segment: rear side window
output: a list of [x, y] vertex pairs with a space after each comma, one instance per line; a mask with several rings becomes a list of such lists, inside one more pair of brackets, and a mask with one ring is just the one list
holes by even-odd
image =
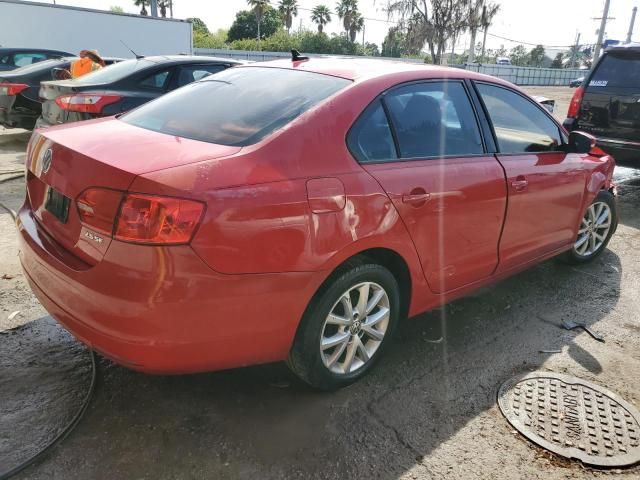
[[37, 53], [20, 53], [14, 55], [13, 64], [19, 67], [30, 65], [46, 59], [46, 55]]
[[158, 90], [162, 90], [165, 88], [170, 71], [168, 70], [162, 70], [164, 71], [154, 73], [146, 77], [138, 83], [142, 88], [148, 88]]
[[501, 153], [521, 153], [555, 151], [561, 143], [560, 131], [558, 127], [537, 105], [514, 92], [501, 87], [485, 84], [476, 84], [481, 95], [493, 125], [499, 148]]
[[237, 146], [246, 146], [257, 142], [271, 133], [287, 124], [311, 108], [351, 83], [348, 79], [297, 70], [263, 67], [243, 67], [229, 69], [169, 93], [121, 117], [122, 121], [139, 127], [172, 135], [224, 145]]
[[203, 79], [211, 74], [219, 72], [225, 69], [225, 65], [187, 65], [179, 68], [177, 87], [181, 87], [190, 83]]
[[630, 53], [623, 55], [607, 53], [597, 67], [590, 80], [588, 85], [589, 89], [595, 89], [604, 87], [625, 88], [633, 87], [640, 92], [640, 53]]
[[348, 136], [348, 146], [351, 152], [359, 162], [364, 163], [397, 159], [396, 149], [386, 114], [380, 100], [379, 99], [367, 108], [351, 129]]
[[468, 96], [462, 84], [458, 82], [426, 82], [428, 83], [412, 84], [397, 88], [387, 94], [384, 99], [389, 111], [402, 158], [412, 158], [454, 156], [463, 156], [483, 153], [484, 151], [478, 125]]

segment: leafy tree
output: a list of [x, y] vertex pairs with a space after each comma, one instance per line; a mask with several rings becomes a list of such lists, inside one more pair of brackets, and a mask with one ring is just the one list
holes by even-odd
[[148, 15], [148, 11], [147, 11], [146, 7], [150, 5], [150, 0], [134, 0], [134, 5], [138, 7], [141, 7], [140, 14], [141, 15]]
[[223, 29], [220, 29], [213, 33], [201, 31], [196, 31], [194, 28], [193, 45], [196, 48], [204, 48], [221, 49], [226, 47], [227, 30]]
[[528, 54], [524, 46], [519, 45], [510, 50], [510, 57], [512, 65], [520, 66], [524, 66], [527, 62]]
[[109, 10], [113, 13], [123, 14], [124, 12], [123, 8], [119, 6], [111, 6]]
[[529, 56], [530, 57], [529, 61], [529, 65], [537, 67], [541, 67], [544, 61], [545, 57], [545, 50], [542, 45], [538, 45], [530, 51]]
[[556, 56], [551, 65], [551, 68], [558, 68], [558, 69], [563, 67], [563, 53], [561, 52], [559, 52]]
[[371, 56], [381, 56], [381, 54], [379, 48], [377, 44], [373, 43], [366, 42], [364, 46], [364, 55]]
[[172, 0], [158, 0], [158, 6], [160, 13], [160, 15], [164, 18], [166, 18], [167, 14], [167, 10], [170, 6], [170, 1]]
[[260, 31], [262, 20], [265, 14], [270, 7], [270, 0], [247, 0], [247, 3], [251, 8], [256, 18], [257, 28], [257, 33], [258, 45], [260, 48], [261, 33]]
[[293, 18], [298, 15], [298, 5], [297, 0], [280, 0], [278, 8], [279, 13], [281, 14], [283, 23], [289, 34], [292, 26]]
[[500, 45], [500, 48], [495, 51], [496, 58], [501, 57], [506, 57], [508, 56], [508, 52], [504, 46], [505, 45]]
[[426, 42], [429, 46], [431, 57], [435, 63], [440, 63], [448, 42], [462, 34], [470, 25], [470, 19], [471, 0], [388, 0], [387, 10], [390, 17], [396, 15], [400, 17], [401, 23], [406, 23], [407, 39], [407, 44], [420, 51]]
[[192, 23], [194, 35], [197, 32], [209, 34], [210, 33], [208, 29], [208, 28], [203, 20], [197, 17], [190, 17], [192, 18], [188, 18], [185, 20], [191, 23]]
[[[228, 41], [231, 42], [238, 40], [252, 38], [257, 38], [258, 32], [258, 23], [256, 15], [254, 11], [243, 10], [237, 13], [234, 21], [228, 32]], [[274, 8], [270, 7], [264, 12], [261, 24], [260, 32], [261, 40], [272, 35], [281, 28], [281, 19], [279, 13]]]
[[328, 7], [324, 5], [318, 5], [314, 7], [311, 13], [311, 18], [312, 22], [317, 23], [318, 33], [322, 33], [325, 25], [331, 21], [331, 13]]
[[399, 58], [405, 52], [406, 34], [400, 26], [392, 26], [389, 30], [382, 44], [382, 50], [381, 55], [384, 57], [392, 57]]
[[[500, 7], [499, 5], [492, 3], [486, 3], [485, 0], [472, 0], [472, 2], [469, 6], [468, 26], [471, 36], [471, 45], [475, 45], [477, 32], [481, 29], [484, 30], [484, 39], [482, 46], [479, 50], [480, 55], [484, 56], [483, 52], [484, 46], [486, 43], [486, 33]], [[473, 63], [475, 60], [475, 52], [472, 48], [468, 62]]]

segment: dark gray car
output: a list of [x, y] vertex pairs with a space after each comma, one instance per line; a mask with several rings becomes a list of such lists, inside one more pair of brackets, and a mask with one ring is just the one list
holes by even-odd
[[74, 56], [74, 54], [62, 51], [45, 49], [31, 48], [0, 48], [0, 71], [8, 71], [47, 60]]
[[131, 110], [170, 91], [209, 75], [244, 62], [225, 58], [177, 55], [179, 56], [161, 56], [132, 59], [73, 80], [48, 81], [42, 83], [39, 96], [44, 100], [42, 108], [42, 115], [38, 120], [36, 127], [43, 127], [65, 123], [113, 115]]

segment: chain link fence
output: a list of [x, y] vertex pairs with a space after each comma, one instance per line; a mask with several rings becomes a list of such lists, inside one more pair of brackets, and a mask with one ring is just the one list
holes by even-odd
[[[570, 81], [585, 75], [588, 71], [576, 69], [565, 69], [543, 68], [488, 64], [466, 64], [462, 65], [450, 65], [451, 67], [464, 69], [494, 76], [511, 82], [517, 85], [528, 86], [568, 86]], [[283, 58], [290, 58], [291, 54], [287, 52], [251, 51], [222, 49], [212, 49], [194, 48], [195, 55], [214, 56], [253, 61], [265, 61]], [[398, 61], [421, 64], [421, 60], [416, 59], [377, 57], [357, 57], [361, 58], [372, 58], [381, 60]], [[348, 56], [332, 55], [333, 57], [354, 58]], [[308, 56], [323, 56], [312, 54]]]

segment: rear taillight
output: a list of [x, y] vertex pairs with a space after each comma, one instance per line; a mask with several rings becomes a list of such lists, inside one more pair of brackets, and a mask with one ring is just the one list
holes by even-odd
[[81, 222], [94, 229], [111, 236], [116, 215], [124, 194], [119, 191], [100, 188], [89, 188], [81, 193], [76, 200], [77, 209]]
[[128, 194], [122, 203], [114, 235], [115, 239], [128, 242], [151, 244], [186, 244], [191, 240], [200, 222], [204, 209], [204, 204], [191, 200], [135, 194]]
[[190, 242], [200, 222], [204, 209], [204, 204], [193, 200], [137, 194], [128, 194], [120, 191], [101, 188], [89, 188], [81, 193], [76, 200], [78, 214], [82, 223], [90, 228], [109, 235], [118, 240], [135, 243], [166, 245], [185, 244]]
[[575, 91], [570, 103], [567, 115], [570, 118], [577, 118], [579, 114], [584, 94], [584, 87], [580, 86]]
[[30, 86], [26, 84], [4, 83], [0, 83], [0, 94], [2, 94], [10, 96], [14, 96], [18, 94]]
[[58, 106], [64, 110], [86, 113], [92, 113], [96, 114], [101, 113], [104, 107], [119, 101], [122, 97], [119, 95], [103, 94], [73, 94], [71, 95], [65, 95], [57, 97], [55, 101]]

